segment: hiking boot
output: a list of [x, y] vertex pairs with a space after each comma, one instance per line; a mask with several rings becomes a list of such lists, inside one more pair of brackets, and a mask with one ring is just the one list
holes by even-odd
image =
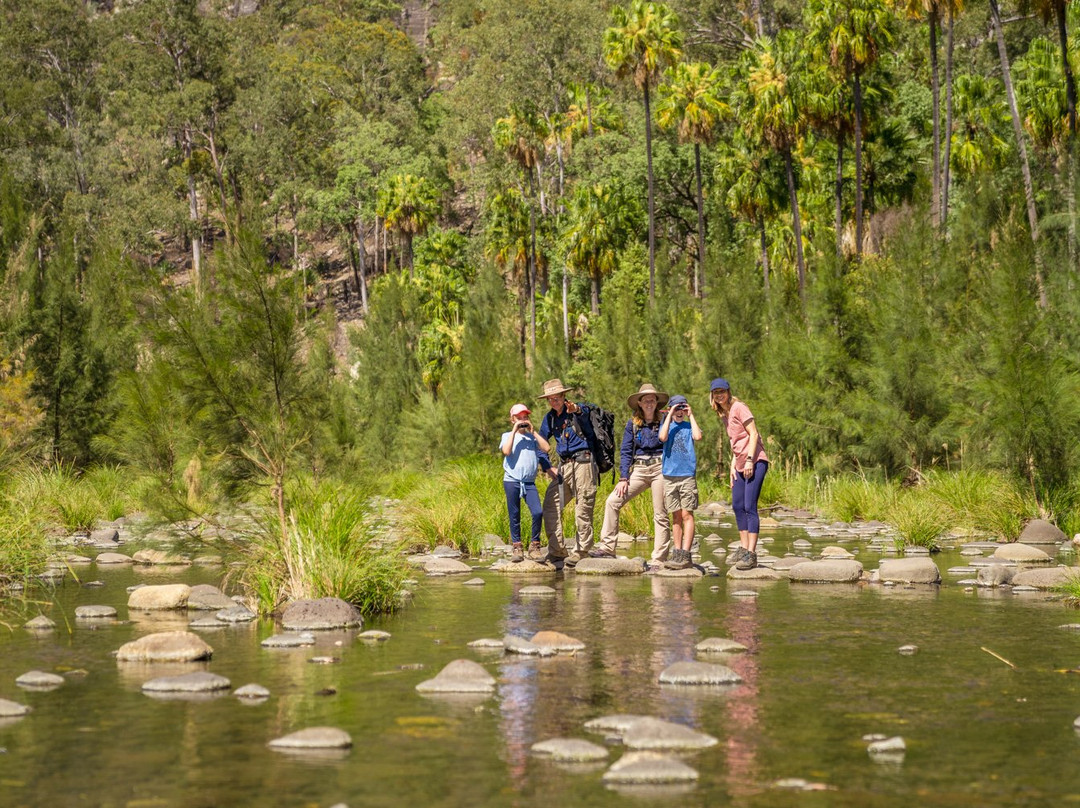
[[588, 556], [592, 558], [602, 559], [600, 558], [612, 559], [616, 558], [615, 552], [601, 548], [589, 551]]
[[745, 553], [741, 559], [735, 565], [737, 570], [749, 570], [754, 569], [757, 565], [757, 556], [755, 552], [751, 551], [745, 551]]
[[584, 557], [581, 553], [575, 551], [565, 557], [564, 562], [566, 566], [573, 567]]
[[667, 569], [674, 570], [681, 570], [686, 569], [691, 566], [691, 558], [689, 552], [681, 549], [674, 549], [671, 554], [671, 558], [665, 565]]
[[539, 542], [533, 542], [530, 546], [527, 556], [530, 560], [539, 562], [543, 560], [545, 556], [545, 554]]
[[727, 564], [737, 564], [745, 555], [748, 552], [745, 547], [739, 546], [728, 555], [727, 560]]
[[566, 556], [552, 556], [549, 552], [542, 562], [543, 563], [550, 566], [557, 571], [563, 570], [566, 559]]
[[524, 560], [523, 548], [521, 543], [515, 543], [512, 545], [511, 558], [511, 562], [518, 563]]

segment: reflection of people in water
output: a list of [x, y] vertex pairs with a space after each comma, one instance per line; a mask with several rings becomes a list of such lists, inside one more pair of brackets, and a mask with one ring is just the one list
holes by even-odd
[[729, 609], [724, 623], [729, 637], [747, 647], [747, 652], [733, 655], [727, 664], [741, 676], [743, 683], [726, 702], [729, 731], [726, 743], [727, 771], [731, 796], [756, 792], [757, 770], [758, 710], [760, 666], [757, 605], [756, 598], [736, 598]]
[[[641, 638], [652, 643], [652, 680], [656, 682], [663, 670], [675, 663], [691, 659], [698, 634], [698, 614], [692, 597], [693, 579], [653, 577], [651, 581], [652, 605], [652, 626], [651, 637]], [[659, 690], [659, 709], [644, 709], [640, 712], [695, 727], [700, 725], [698, 710], [700, 699], [688, 698], [684, 688], [661, 686]]]

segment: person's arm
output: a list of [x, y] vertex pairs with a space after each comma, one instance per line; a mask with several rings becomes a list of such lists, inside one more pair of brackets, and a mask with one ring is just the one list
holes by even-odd
[[749, 438], [747, 458], [744, 464], [744, 474], [748, 477], [753, 476], [754, 466], [754, 459], [760, 438], [754, 419], [752, 417], [744, 422], [744, 427], [748, 434]]
[[630, 467], [633, 461], [634, 445], [634, 425], [632, 420], [627, 422], [627, 424], [624, 430], [624, 434], [620, 448], [620, 481], [628, 481], [630, 474]]
[[543, 435], [533, 429], [533, 433], [535, 436], [538, 447], [546, 455], [550, 450], [550, 445]]
[[538, 434], [540, 438], [546, 439], [550, 438], [552, 434], [552, 430], [550, 422], [550, 412], [543, 416]]
[[514, 443], [517, 433], [517, 426], [515, 425], [510, 432], [507, 433], [500, 447], [503, 455], [508, 457], [512, 452]]
[[688, 404], [687, 407], [688, 415], [691, 426], [691, 433], [693, 441], [700, 441], [703, 437], [703, 433], [696, 421], [691, 408]]
[[666, 414], [658, 435], [659, 441], [662, 443], [666, 443], [668, 436], [669, 428], [673, 413], [673, 410], [669, 409]]

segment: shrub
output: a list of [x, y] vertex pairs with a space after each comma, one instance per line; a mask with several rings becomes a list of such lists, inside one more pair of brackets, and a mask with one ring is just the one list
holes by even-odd
[[900, 536], [896, 540], [897, 551], [903, 552], [905, 546], [921, 546], [933, 551], [940, 549], [939, 538], [949, 525], [948, 513], [939, 503], [930, 498], [920, 496], [913, 492], [906, 492], [896, 497], [886, 513], [886, 521], [896, 529]]

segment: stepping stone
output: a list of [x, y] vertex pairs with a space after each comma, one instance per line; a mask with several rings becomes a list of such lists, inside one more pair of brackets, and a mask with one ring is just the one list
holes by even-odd
[[500, 650], [504, 649], [504, 643], [502, 639], [482, 638], [468, 643], [467, 646], [473, 648], [484, 650]]
[[131, 564], [135, 563], [133, 558], [127, 555], [110, 552], [106, 552], [98, 555], [94, 561], [99, 565], [110, 565]]
[[270, 691], [266, 688], [260, 685], [252, 683], [243, 686], [237, 689], [233, 693], [234, 697], [242, 699], [266, 699], [271, 695]]
[[117, 611], [114, 607], [102, 605], [86, 605], [75, 608], [75, 618], [83, 620], [106, 619], [117, 617]]
[[135, 563], [140, 564], [156, 566], [170, 566], [191, 565], [190, 560], [184, 557], [161, 550], [149, 549], [144, 549], [135, 553], [132, 557]]
[[555, 589], [551, 587], [542, 585], [526, 586], [520, 589], [518, 595], [525, 597], [554, 597], [557, 593]]
[[553, 649], [539, 646], [526, 639], [513, 635], [508, 635], [503, 638], [503, 647], [506, 652], [528, 656], [553, 656], [557, 652]]
[[7, 718], [23, 716], [31, 712], [33, 708], [12, 701], [0, 698], [0, 718]]
[[142, 685], [142, 691], [149, 693], [206, 693], [229, 689], [232, 685], [226, 677], [204, 671], [175, 676], [159, 677], [148, 681]]
[[314, 664], [328, 665], [329, 664], [337, 664], [341, 662], [341, 658], [333, 656], [317, 656], [309, 659], [308, 662]]
[[977, 582], [980, 587], [995, 587], [1010, 584], [1016, 573], [1016, 568], [999, 563], [997, 564], [990, 564], [979, 569], [977, 575]]
[[495, 689], [496, 681], [483, 666], [470, 660], [458, 659], [449, 663], [433, 678], [420, 683], [415, 687], [418, 692], [431, 694], [450, 693], [491, 693]]
[[657, 751], [694, 750], [707, 748], [718, 744], [717, 738], [697, 731], [683, 725], [655, 718], [647, 717], [631, 723], [622, 736], [622, 741], [628, 749]]
[[638, 575], [645, 573], [645, 560], [641, 558], [594, 558], [586, 557], [579, 561], [573, 569], [576, 574], [583, 575], [609, 575], [613, 576]]
[[344, 749], [352, 746], [351, 736], [346, 732], [340, 729], [329, 727], [314, 727], [295, 732], [268, 742], [268, 747], [279, 750], [311, 750]]
[[30, 631], [48, 631], [54, 629], [56, 625], [54, 621], [43, 615], [39, 615], [24, 624], [24, 628]]
[[[768, 581], [778, 581], [783, 580], [788, 576], [771, 568], [759, 566], [749, 570], [739, 570], [731, 565], [726, 574], [727, 578], [735, 580]], [[808, 563], [804, 561], [801, 563]]]
[[88, 557], [79, 555], [69, 555], [64, 558], [64, 563], [71, 565], [83, 565], [93, 563], [93, 560]]
[[539, 631], [531, 638], [530, 642], [541, 649], [549, 648], [557, 652], [573, 652], [585, 649], [585, 645], [582, 641], [559, 632], [551, 631]]
[[663, 684], [688, 685], [729, 685], [742, 683], [742, 679], [735, 671], [725, 666], [701, 662], [686, 661], [674, 663], [662, 671], [659, 677], [659, 682]]
[[152, 585], [142, 586], [134, 590], [129, 596], [128, 605], [129, 610], [172, 610], [185, 608], [190, 591], [190, 586], [183, 584], [173, 584], [169, 585]]
[[792, 547], [799, 549], [811, 549], [813, 545], [811, 542], [805, 539], [798, 539], [793, 542]]
[[256, 614], [244, 606], [238, 605], [234, 605], [215, 613], [215, 618], [220, 621], [234, 624], [254, 621], [257, 617]]
[[457, 548], [445, 545], [439, 545], [432, 550], [431, 555], [437, 558], [444, 558], [457, 559], [461, 558], [463, 554]]
[[231, 608], [236, 604], [218, 588], [207, 584], [201, 584], [191, 588], [188, 599], [187, 606], [188, 610], [218, 610]]
[[498, 562], [490, 568], [492, 572], [507, 575], [540, 574], [540, 573], [551, 574], [557, 571], [554, 567], [546, 564], [542, 564], [529, 559], [524, 559], [523, 561], [515, 563], [508, 560]]
[[487, 584], [484, 579], [477, 577], [463, 582], [463, 586], [481, 587]]
[[315, 645], [315, 636], [308, 632], [302, 632], [300, 633], [286, 633], [273, 635], [263, 640], [260, 645], [266, 648], [295, 648]]
[[859, 561], [844, 559], [802, 562], [796, 565], [788, 571], [788, 576], [793, 582], [816, 583], [853, 583], [860, 580], [863, 570], [863, 565]]
[[380, 642], [388, 640], [392, 635], [388, 632], [377, 630], [368, 630], [357, 635], [357, 639], [364, 641], [375, 642]]
[[940, 572], [936, 564], [928, 558], [909, 558], [887, 559], [881, 561], [879, 569], [879, 579], [883, 581], [892, 581], [898, 583], [936, 584], [941, 582]]
[[222, 621], [211, 615], [207, 615], [191, 620], [188, 624], [188, 629], [213, 629], [224, 628], [232, 624], [230, 624]]
[[1080, 568], [1056, 567], [1055, 568], [1031, 569], [1018, 572], [1011, 578], [1013, 587], [1029, 586], [1039, 590], [1052, 590], [1080, 577]]
[[471, 573], [475, 570], [465, 563], [453, 558], [440, 558], [436, 557], [430, 559], [424, 563], [423, 568], [428, 575], [439, 574], [443, 575], [464, 574]]
[[586, 722], [584, 726], [587, 731], [598, 732], [613, 736], [620, 737], [636, 722], [650, 717], [636, 714], [614, 714], [596, 718]]
[[29, 689], [54, 689], [64, 684], [66, 680], [62, 676], [52, 673], [36, 670], [32, 670], [19, 676], [15, 681], [16, 685]]
[[715, 653], [720, 654], [741, 653], [748, 650], [746, 646], [733, 640], [724, 638], [708, 638], [698, 643], [695, 647], [698, 653]]
[[674, 757], [653, 752], [632, 752], [624, 755], [606, 771], [602, 778], [603, 782], [613, 784], [657, 784], [692, 783], [698, 779], [697, 771]]
[[653, 571], [652, 576], [659, 578], [686, 579], [701, 579], [704, 575], [704, 571], [697, 567], [692, 566], [681, 570], [671, 570], [664, 568], [660, 568]]
[[903, 753], [906, 749], [906, 744], [901, 736], [893, 737], [874, 741], [869, 744], [867, 750], [871, 756], [885, 754], [892, 754]]
[[835, 546], [827, 546], [821, 550], [821, 557], [824, 559], [828, 558], [845, 559], [850, 559], [854, 557], [852, 553], [843, 547]]
[[117, 651], [116, 660], [122, 662], [186, 662], [210, 659], [214, 650], [196, 634], [186, 631], [171, 631], [150, 634], [125, 644]]
[[534, 744], [530, 749], [534, 754], [562, 762], [593, 762], [606, 759], [610, 754], [606, 748], [584, 740], [564, 738], [554, 738]]
[[282, 612], [281, 623], [283, 628], [289, 630], [329, 630], [343, 628], [357, 627], [362, 625], [362, 615], [356, 607], [338, 598], [327, 597], [315, 600], [304, 599], [295, 601], [287, 605]]
[[1020, 542], [1028, 544], [1058, 544], [1068, 540], [1067, 535], [1051, 522], [1041, 519], [1035, 519], [1028, 523], [1023, 530], [1019, 538]]
[[1052, 561], [1052, 557], [1039, 548], [1019, 543], [1014, 543], [999, 546], [993, 554], [994, 558], [1008, 561], [1028, 563], [1048, 563]]

